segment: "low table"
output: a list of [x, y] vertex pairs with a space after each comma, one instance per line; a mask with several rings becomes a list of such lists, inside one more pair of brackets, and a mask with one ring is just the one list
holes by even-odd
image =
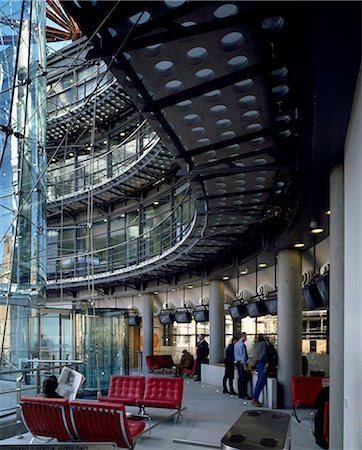
[[232, 426], [228, 432], [224, 436], [221, 441], [221, 450], [244, 449], [262, 449], [271, 448], [283, 450], [291, 450], [290, 423], [291, 415], [271, 410], [252, 409], [244, 412]]

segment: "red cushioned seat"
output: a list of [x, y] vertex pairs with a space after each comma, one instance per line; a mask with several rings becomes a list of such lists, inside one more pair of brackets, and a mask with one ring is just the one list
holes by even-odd
[[110, 383], [107, 397], [99, 397], [98, 400], [103, 401], [117, 403], [122, 403], [128, 405], [140, 405], [136, 400], [143, 397], [145, 382], [145, 378], [142, 376], [116, 375], [112, 375], [110, 378]]
[[57, 439], [61, 441], [70, 441], [75, 439], [75, 434], [70, 421], [68, 400], [66, 399], [39, 397], [22, 397], [20, 403], [23, 420], [26, 426], [33, 436], [47, 437]]
[[128, 420], [126, 417], [124, 405], [105, 402], [87, 401], [72, 401], [69, 403], [71, 416], [74, 424], [74, 429], [80, 440], [86, 442], [113, 442], [119, 447], [132, 449], [135, 444], [135, 437], [144, 430], [145, 426], [144, 422], [140, 421]]
[[151, 376], [146, 378], [146, 382], [144, 394], [142, 399], [140, 398], [136, 400], [142, 403], [143, 406], [165, 407], [172, 409], [180, 409], [182, 404], [183, 390], [183, 378], [165, 377], [157, 377]]
[[324, 377], [317, 377], [305, 376], [307, 377], [291, 376], [292, 400], [292, 404], [295, 416], [298, 422], [300, 422], [296, 413], [296, 407], [300, 407], [313, 408], [318, 394], [323, 386]]

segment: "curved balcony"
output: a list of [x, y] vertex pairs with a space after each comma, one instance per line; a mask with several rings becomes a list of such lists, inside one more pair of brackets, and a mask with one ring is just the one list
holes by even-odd
[[[159, 142], [159, 138], [145, 120], [137, 129], [118, 145], [92, 158], [88, 155], [79, 156], [65, 161], [64, 165], [48, 169], [48, 207], [53, 208], [65, 203], [80, 201], [88, 196], [92, 187], [93, 195], [99, 195], [114, 187], [127, 184], [126, 192], [133, 188], [137, 189], [155, 180], [157, 173], [161, 179], [163, 173], [169, 170], [174, 163], [173, 159], [167, 151]], [[157, 166], [152, 168], [152, 174], [147, 174], [147, 164], [156, 157], [158, 161]], [[117, 191], [117, 197], [121, 196], [123, 192]], [[142, 178], [136, 175], [142, 170]], [[109, 191], [106, 198], [100, 200], [109, 200]]]
[[[190, 237], [195, 233], [200, 236], [205, 218], [197, 213], [195, 203], [190, 195], [190, 187], [188, 187], [182, 197], [172, 210], [162, 216], [162, 220], [152, 227], [148, 228], [146, 220], [143, 225], [144, 231], [137, 236], [115, 244], [99, 248], [99, 237], [94, 234], [94, 227], [86, 229], [87, 225], [82, 226], [85, 235], [84, 240], [92, 242], [93, 251], [87, 250], [74, 252], [72, 248], [65, 254], [67, 244], [62, 243], [63, 255], [52, 258], [48, 256], [48, 288], [60, 286], [74, 286], [85, 285], [91, 278], [96, 281], [103, 280], [109, 281], [114, 279], [119, 280], [130, 275], [130, 272], [153, 270], [158, 266], [165, 264], [165, 261], [187, 251], [186, 247], [195, 243]], [[137, 233], [138, 224], [130, 224], [127, 230], [117, 230], [118, 239], [121, 234], [130, 236]], [[112, 233], [106, 239], [103, 234], [102, 239], [112, 242]], [[57, 232], [62, 233], [60, 227]]]

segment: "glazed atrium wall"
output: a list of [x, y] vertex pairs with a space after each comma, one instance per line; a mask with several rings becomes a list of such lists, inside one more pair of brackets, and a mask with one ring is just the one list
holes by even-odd
[[18, 363], [23, 358], [27, 358], [31, 344], [35, 336], [27, 333], [29, 323], [35, 315], [39, 303], [45, 302], [46, 267], [46, 179], [45, 175], [46, 165], [45, 134], [46, 127], [45, 30], [45, 2], [35, 0], [31, 2], [12, 1], [2, 5], [2, 21], [0, 31], [0, 103], [1, 115], [0, 138], [0, 167], [1, 171], [0, 190], [0, 328], [1, 341], [0, 358], [2, 367]]

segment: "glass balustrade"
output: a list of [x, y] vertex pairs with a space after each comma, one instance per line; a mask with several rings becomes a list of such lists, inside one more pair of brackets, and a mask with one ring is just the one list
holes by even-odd
[[125, 173], [154, 148], [160, 139], [145, 120], [139, 127], [119, 144], [111, 146], [110, 150], [97, 154], [92, 158], [88, 155], [79, 155], [75, 156], [73, 152], [68, 152], [68, 158], [50, 166], [47, 172], [48, 180], [48, 202], [59, 200], [64, 197], [75, 197], [91, 188], [95, 188], [116, 179]]
[[[186, 238], [192, 230], [196, 213], [190, 190], [190, 186], [187, 184], [178, 189], [171, 202], [169, 196], [159, 199], [161, 205], [159, 212], [151, 213], [151, 207], [141, 207], [143, 214], [136, 210], [102, 220], [94, 221], [91, 228], [82, 225], [59, 228], [49, 228], [48, 233], [48, 280], [57, 280], [72, 277], [83, 277], [98, 273], [111, 272], [150, 261], [169, 252]], [[174, 207], [170, 206], [174, 201]], [[153, 209], [157, 211], [158, 207]]]

